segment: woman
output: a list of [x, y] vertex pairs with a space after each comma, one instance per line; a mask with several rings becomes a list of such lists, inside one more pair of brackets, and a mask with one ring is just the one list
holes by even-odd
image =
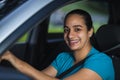
[[83, 63], [77, 68], [70, 73], [63, 77], [65, 78], [62, 79], [67, 80], [114, 80], [114, 71], [112, 61], [110, 57], [109, 57], [105, 54], [100, 52], [93, 47], [90, 40], [93, 34], [93, 27], [91, 17], [87, 12], [80, 9], [76, 9], [68, 13], [65, 18], [64, 23], [64, 39], [69, 48], [73, 51], [71, 52], [64, 52], [60, 53], [50, 66], [45, 69], [41, 71], [39, 71], [34, 68], [25, 62], [21, 60], [14, 56], [11, 52], [7, 51], [2, 57], [1, 55], [1, 60], [6, 60], [10, 62], [13, 66], [21, 72], [27, 75], [36, 80], [59, 80], [56, 76], [61, 74], [63, 72], [68, 69], [75, 64], [85, 59], [84, 63]]

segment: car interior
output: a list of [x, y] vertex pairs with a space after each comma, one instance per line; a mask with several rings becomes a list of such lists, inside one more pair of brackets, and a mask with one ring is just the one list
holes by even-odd
[[[63, 33], [48, 33], [49, 26], [50, 20], [50, 15], [48, 16], [34, 28], [27, 32], [27, 38], [25, 42], [15, 42], [9, 49], [14, 55], [21, 59], [25, 61], [34, 67], [39, 70], [41, 70], [45, 68], [51, 64], [51, 63], [56, 57], [60, 52], [66, 51], [70, 51], [66, 44], [65, 43], [63, 37]], [[119, 37], [120, 31], [120, 15], [119, 17], [120, 11], [120, 7], [118, 2], [117, 1], [109, 0], [99, 0], [101, 3], [105, 1], [107, 3], [108, 3], [109, 16], [108, 21], [106, 24], [101, 24], [95, 33], [95, 39], [93, 42], [94, 47], [103, 52], [104, 52], [112, 58], [114, 64], [115, 72], [115, 80], [120, 80], [120, 59], [120, 35]], [[32, 80], [29, 77], [17, 71], [10, 63], [6, 61], [2, 61], [0, 64], [0, 80]], [[15, 2], [14, 4], [22, 5], [26, 0], [20, 0], [19, 1], [19, 3], [15, 0], [16, 4]], [[4, 11], [2, 9], [0, 12], [3, 14]], [[92, 1], [94, 2], [96, 0], [90, 0], [92, 3]], [[9, 6], [11, 6], [10, 4]], [[21, 1], [21, 4], [20, 2]], [[6, 77], [7, 76], [9, 77]]]

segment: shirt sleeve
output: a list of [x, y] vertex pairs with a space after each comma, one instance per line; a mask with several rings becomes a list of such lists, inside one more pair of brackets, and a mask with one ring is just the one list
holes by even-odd
[[64, 66], [65, 59], [64, 61], [65, 55], [64, 51], [62, 54], [61, 52], [51, 64], [58, 72], [60, 70], [60, 66], [61, 68], [63, 64]]
[[59, 75], [66, 70], [72, 66], [73, 59], [70, 54], [71, 53], [63, 52], [59, 54], [56, 58], [51, 64], [57, 71], [58, 72], [57, 75]]
[[[100, 77], [104, 79], [102, 80], [107, 80], [105, 79], [109, 76], [113, 76], [114, 74], [113, 66], [111, 58], [109, 57], [105, 54], [100, 53], [100, 54], [92, 56], [92, 57], [86, 60], [84, 64], [84, 68], [87, 68], [95, 72], [99, 75], [102, 76]], [[114, 79], [113, 78], [113, 80], [114, 80]]]

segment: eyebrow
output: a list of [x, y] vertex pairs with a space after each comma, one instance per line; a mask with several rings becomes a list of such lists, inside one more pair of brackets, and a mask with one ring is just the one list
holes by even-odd
[[64, 25], [64, 29], [66, 27], [68, 27]]
[[[78, 25], [74, 25], [71, 27], [82, 27], [84, 26]], [[69, 26], [64, 26], [64, 28], [67, 27]]]
[[84, 26], [78, 25], [73, 25], [73, 27], [82, 27]]

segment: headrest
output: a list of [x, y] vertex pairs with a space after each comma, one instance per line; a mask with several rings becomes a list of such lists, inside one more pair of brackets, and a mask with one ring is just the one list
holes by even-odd
[[96, 40], [97, 44], [98, 47], [100, 51], [107, 52], [113, 51], [119, 48], [120, 48], [120, 26], [116, 25], [111, 25], [105, 24], [107, 25], [102, 25], [97, 31], [95, 35]]

